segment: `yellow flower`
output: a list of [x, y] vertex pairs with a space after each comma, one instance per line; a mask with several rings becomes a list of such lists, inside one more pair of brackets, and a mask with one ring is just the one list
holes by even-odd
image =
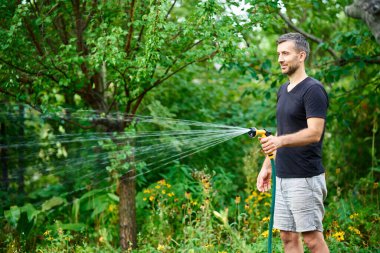
[[163, 189], [161, 193], [163, 194], [166, 194], [166, 191], [164, 190]]
[[148, 199], [145, 197], [142, 199], [145, 201]]
[[264, 222], [268, 222], [270, 219], [269, 215], [268, 217], [265, 217], [261, 220]]
[[165, 179], [161, 179], [163, 180], [158, 181], [158, 184], [163, 185], [167, 184], [166, 183]]
[[[112, 212], [116, 209], [116, 205], [112, 204], [110, 204], [108, 208], [109, 213], [110, 212]], [[144, 199], [146, 199], [145, 197]]]
[[160, 185], [156, 185], [155, 187], [156, 189], [160, 189], [162, 187]]
[[260, 234], [265, 238], [267, 238], [269, 234], [269, 231], [267, 230], [262, 233]]
[[160, 244], [158, 244], [157, 249], [158, 251], [162, 251], [165, 250], [165, 246]]
[[339, 242], [344, 241], [344, 237], [345, 233], [344, 231], [339, 231], [341, 232], [337, 232], [332, 235], [335, 239], [339, 241]]
[[51, 231], [50, 230], [46, 230], [43, 234], [44, 236], [48, 236], [49, 235]]
[[241, 197], [237, 195], [235, 198], [235, 204], [239, 204], [241, 201]]
[[340, 174], [341, 170], [342, 169], [338, 168], [336, 170], [336, 174]]
[[152, 192], [150, 191], [152, 190], [146, 189], [142, 192], [145, 194], [148, 194]]
[[152, 195], [149, 197], [150, 202], [151, 201], [153, 201], [155, 197]]
[[358, 235], [362, 235], [361, 234], [360, 230], [359, 230], [356, 228], [352, 226], [349, 226], [349, 230], [353, 232]]
[[173, 197], [175, 194], [172, 192], [167, 194], [169, 197]]
[[358, 213], [354, 213], [348, 217], [350, 217], [350, 219], [356, 219], [354, 218], [358, 217], [359, 214]]
[[190, 199], [191, 195], [191, 193], [189, 192], [185, 192], [185, 197], [186, 199]]

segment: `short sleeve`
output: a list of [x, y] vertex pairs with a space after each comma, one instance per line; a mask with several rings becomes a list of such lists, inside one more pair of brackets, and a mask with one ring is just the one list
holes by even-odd
[[310, 87], [306, 92], [303, 97], [305, 107], [306, 117], [306, 118], [310, 118], [314, 117], [318, 118], [322, 118], [326, 119], [327, 111], [329, 103], [328, 101], [328, 97], [326, 92], [322, 85], [316, 84]]

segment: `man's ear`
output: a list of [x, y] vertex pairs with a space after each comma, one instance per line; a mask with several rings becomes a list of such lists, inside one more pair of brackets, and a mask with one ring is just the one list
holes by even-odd
[[305, 61], [306, 59], [306, 52], [304, 51], [300, 51], [299, 55], [300, 53], [300, 59], [301, 61]]

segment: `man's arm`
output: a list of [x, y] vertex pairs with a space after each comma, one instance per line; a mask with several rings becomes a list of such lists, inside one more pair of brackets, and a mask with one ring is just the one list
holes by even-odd
[[285, 147], [290, 147], [303, 146], [314, 143], [319, 142], [321, 138], [324, 129], [325, 119], [321, 118], [308, 118], [307, 123], [308, 127], [295, 133], [279, 136], [273, 136], [265, 137], [260, 139], [264, 153], [269, 154], [275, 152], [278, 148]]
[[257, 188], [260, 192], [264, 192], [269, 190], [271, 186], [270, 183], [270, 182], [272, 171], [270, 160], [268, 156], [267, 155], [263, 163], [262, 168], [257, 178]]

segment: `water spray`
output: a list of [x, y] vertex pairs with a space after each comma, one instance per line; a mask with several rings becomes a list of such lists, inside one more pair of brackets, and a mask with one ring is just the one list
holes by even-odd
[[[268, 154], [269, 160], [270, 159], [272, 171], [271, 177], [272, 185], [272, 193], [271, 202], [270, 217], [268, 239], [268, 253], [272, 253], [272, 240], [273, 220], [275, 204], [276, 184], [276, 171], [274, 159], [274, 154], [272, 153]], [[251, 128], [248, 134], [251, 138], [254, 138], [258, 136], [263, 137], [267, 137], [271, 135], [271, 132], [265, 129], [261, 129]]]

